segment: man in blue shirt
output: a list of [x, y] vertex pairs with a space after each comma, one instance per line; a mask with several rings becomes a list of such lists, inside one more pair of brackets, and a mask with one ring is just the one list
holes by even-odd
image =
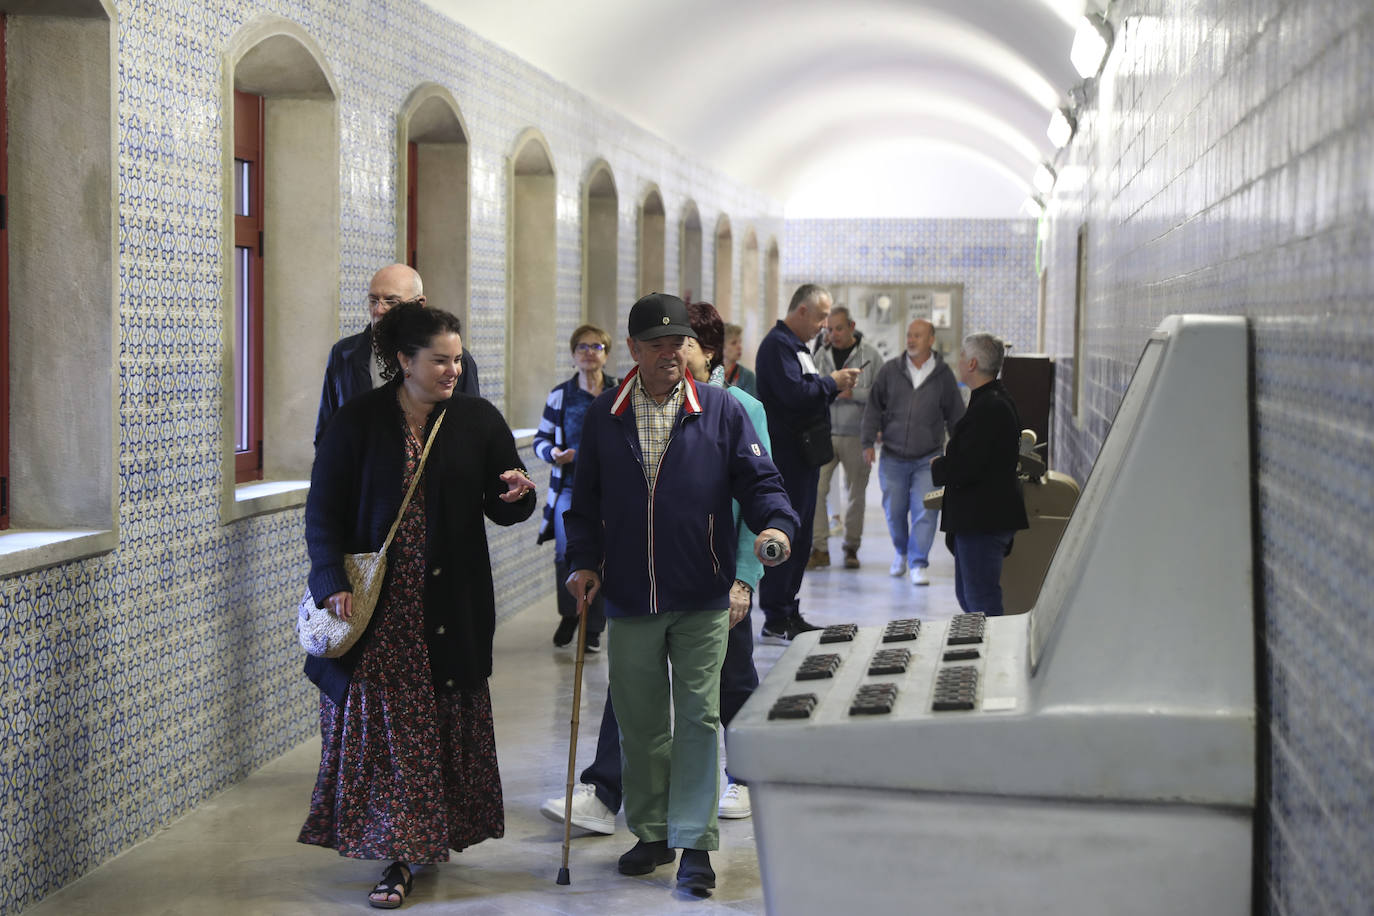
[[767, 570], [760, 585], [759, 602], [765, 618], [761, 634], [761, 642], [786, 645], [800, 632], [817, 629], [800, 616], [798, 594], [813, 541], [812, 523], [815, 510], [820, 467], [833, 458], [829, 406], [841, 391], [853, 390], [861, 371], [857, 368], [842, 368], [823, 376], [817, 369], [807, 344], [827, 322], [833, 298], [824, 287], [805, 283], [794, 292], [786, 317], [778, 321], [759, 346], [756, 361], [759, 397], [765, 407], [773, 449], [773, 460], [781, 474], [789, 499], [800, 518], [806, 521], [793, 539], [791, 556], [785, 563]]

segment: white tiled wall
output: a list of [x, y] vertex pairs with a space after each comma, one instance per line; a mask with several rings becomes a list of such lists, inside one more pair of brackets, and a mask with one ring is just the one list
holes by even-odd
[[[1063, 162], [1053, 200], [1047, 251], [1050, 349], [1060, 359], [1056, 463], [1081, 479], [1092, 464], [1148, 333], [1167, 313], [1200, 312], [1247, 315], [1252, 321], [1258, 518], [1256, 587], [1261, 616], [1261, 909], [1282, 914], [1367, 913], [1374, 895], [1374, 725], [1374, 552], [1369, 527], [1374, 514], [1374, 239], [1374, 7], [1367, 0], [1134, 0], [1110, 4], [1117, 38], [1102, 79]], [[1081, 428], [1068, 414], [1073, 348], [1075, 239], [1080, 224], [1088, 226], [1085, 385]], [[1178, 537], [1189, 537], [1188, 519], [1178, 519]]]
[[[480, 362], [483, 393], [502, 404], [506, 297], [506, 157], [524, 128], [539, 127], [551, 146], [557, 177], [557, 301], [550, 304], [551, 353], [580, 321], [580, 183], [595, 158], [608, 160], [620, 191], [621, 326], [634, 295], [637, 202], [649, 181], [661, 188], [667, 209], [668, 288], [677, 289], [678, 219], [689, 196], [709, 228], [725, 212], [735, 227], [736, 251], [748, 225], [764, 240], [781, 232], [780, 207], [683, 156], [670, 146], [412, 0], [119, 0], [118, 12], [119, 349], [119, 547], [111, 554], [0, 580], [0, 913], [13, 913], [149, 834], [314, 731], [316, 692], [303, 678], [290, 621], [306, 572], [301, 512], [279, 512], [221, 526], [218, 513], [221, 460], [220, 97], [224, 47], [245, 24], [266, 13], [292, 19], [318, 43], [338, 83], [341, 136], [340, 227], [320, 226], [341, 236], [340, 324], [346, 334], [363, 325], [366, 281], [394, 256], [396, 114], [417, 84], [433, 80], [453, 91], [471, 135], [471, 323], [467, 343]], [[533, 550], [539, 513], [520, 527], [491, 531], [499, 613], [511, 614], [553, 588], [551, 549]], [[707, 244], [703, 276], [710, 296], [713, 245]], [[317, 391], [318, 375], [301, 382]]]

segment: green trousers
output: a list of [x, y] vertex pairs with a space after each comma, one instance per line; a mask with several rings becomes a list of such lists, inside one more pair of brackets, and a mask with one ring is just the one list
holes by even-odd
[[611, 697], [620, 729], [624, 809], [631, 832], [644, 841], [667, 841], [669, 847], [714, 850], [719, 847], [718, 819], [719, 768], [718, 747], [720, 673], [727, 643], [728, 613], [725, 609], [663, 613], [651, 616], [610, 618], [609, 676]]

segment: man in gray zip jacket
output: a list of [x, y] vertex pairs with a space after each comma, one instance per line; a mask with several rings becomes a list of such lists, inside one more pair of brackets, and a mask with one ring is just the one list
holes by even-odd
[[845, 568], [859, 569], [857, 554], [860, 545], [866, 504], [865, 494], [870, 472], [869, 464], [863, 460], [860, 442], [860, 432], [869, 393], [883, 361], [878, 349], [863, 340], [847, 307], [835, 305], [828, 316], [829, 342], [818, 350], [815, 361], [819, 372], [824, 375], [845, 367], [859, 369], [860, 373], [855, 388], [840, 393], [830, 405], [831, 435], [835, 457], [820, 469], [814, 525], [813, 546], [808, 568], [828, 566], [830, 562], [828, 547], [830, 529], [826, 503], [836, 466], [843, 466], [847, 489], [844, 516], [844, 535], [842, 545]]
[[882, 433], [882, 457], [879, 469], [884, 511], [895, 552], [889, 574], [901, 577], [909, 568], [912, 585], [930, 585], [926, 568], [938, 521], [937, 512], [923, 509], [923, 494], [932, 488], [930, 462], [943, 452], [945, 436], [963, 416], [965, 406], [953, 373], [934, 350], [934, 326], [926, 319], [915, 319], [907, 329], [907, 351], [883, 364], [871, 389], [863, 419], [860, 438], [865, 462], [872, 465], [877, 434]]

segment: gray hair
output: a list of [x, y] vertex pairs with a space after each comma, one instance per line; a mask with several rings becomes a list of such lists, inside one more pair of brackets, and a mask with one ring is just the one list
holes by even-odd
[[799, 286], [793, 295], [788, 308], [788, 314], [794, 312], [803, 305], [809, 305], [819, 301], [820, 297], [832, 298], [830, 292], [823, 286], [808, 283]]
[[1004, 342], [995, 335], [985, 332], [979, 332], [968, 335], [963, 339], [961, 347], [964, 358], [972, 358], [976, 360], [978, 371], [993, 378], [998, 376], [1002, 367], [1005, 351]]

